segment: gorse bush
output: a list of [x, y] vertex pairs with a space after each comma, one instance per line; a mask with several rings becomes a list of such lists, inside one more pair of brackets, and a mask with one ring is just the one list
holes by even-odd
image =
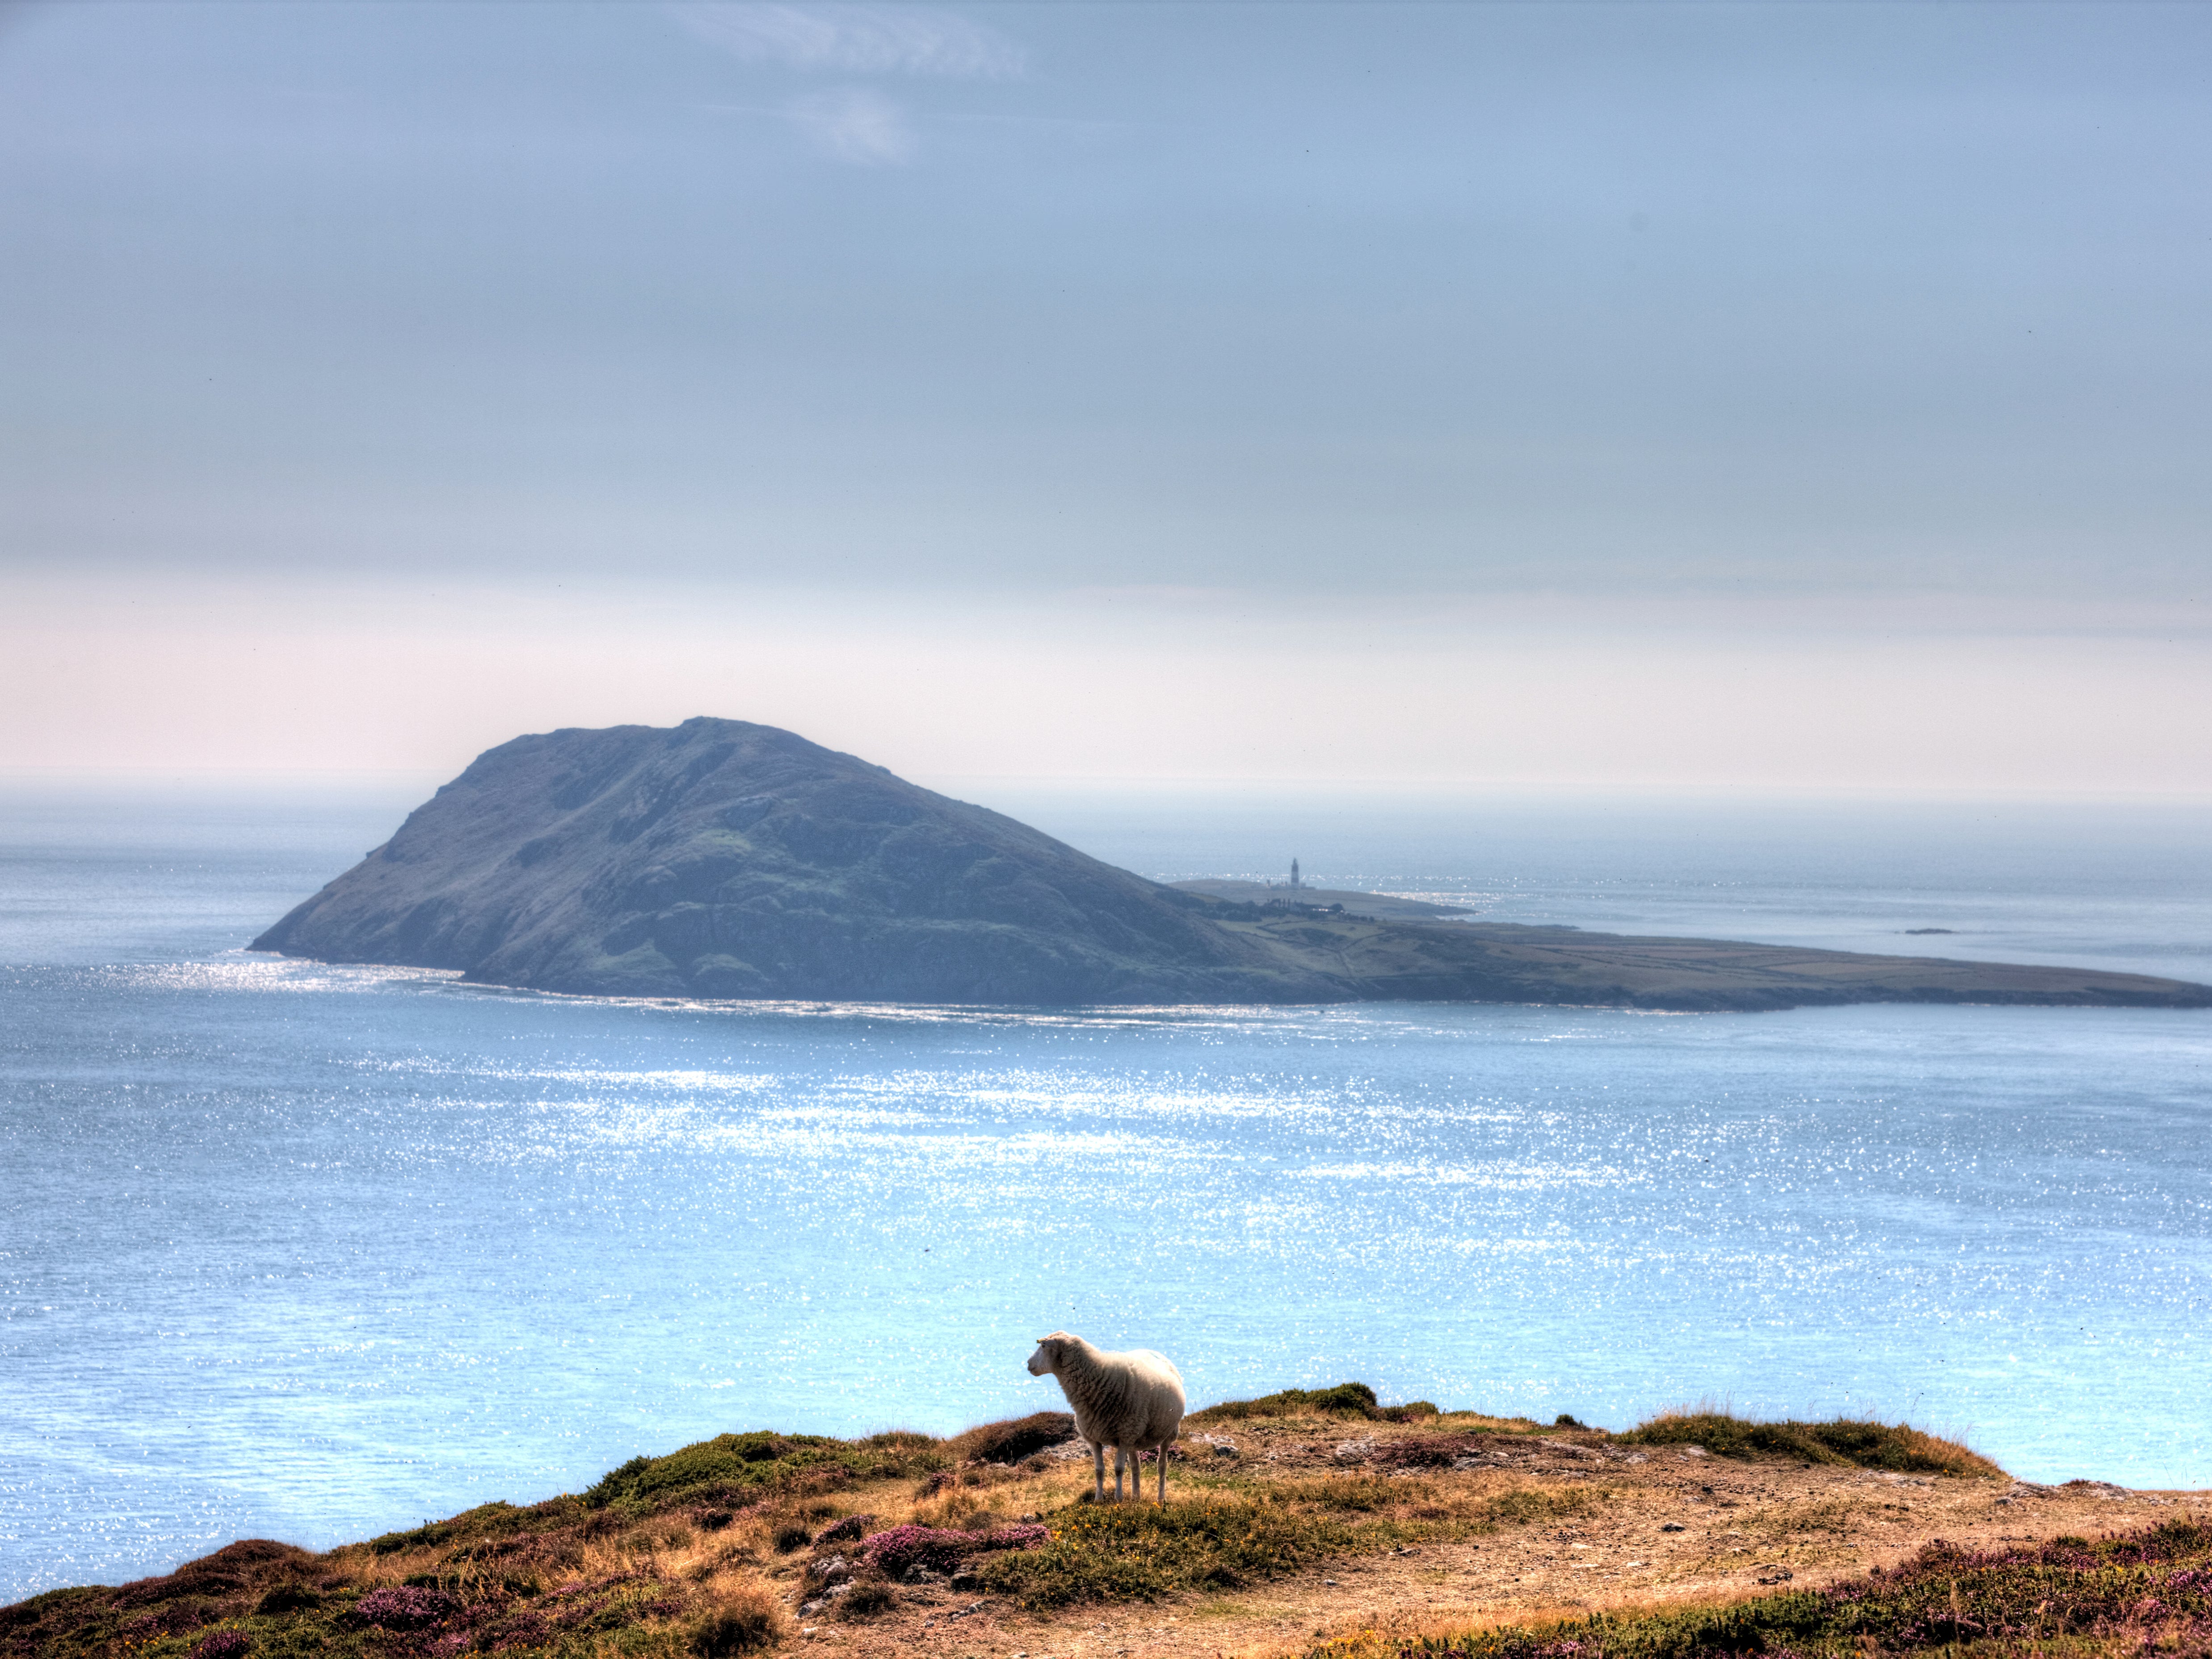
[[1888, 1425], [1865, 1419], [1841, 1418], [1821, 1423], [1753, 1422], [1715, 1411], [1669, 1412], [1615, 1437], [1621, 1443], [1656, 1445], [1696, 1444], [1717, 1455], [1742, 1459], [1759, 1454], [1789, 1456], [1808, 1463], [1849, 1464], [1893, 1472], [1996, 1477], [2003, 1472], [1993, 1462], [1963, 1446], [1905, 1425]]

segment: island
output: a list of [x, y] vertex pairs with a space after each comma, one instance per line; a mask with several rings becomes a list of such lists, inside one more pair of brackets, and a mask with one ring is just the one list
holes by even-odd
[[1161, 884], [1105, 863], [1004, 815], [919, 787], [878, 766], [768, 725], [700, 717], [672, 728], [568, 729], [519, 738], [489, 750], [409, 816], [390, 839], [254, 939], [250, 949], [324, 961], [447, 969], [476, 983], [621, 997], [1062, 1006], [1413, 1000], [1561, 1005], [1681, 1012], [1753, 1011], [1868, 1001], [2177, 1008], [2212, 1007], [2212, 988], [2174, 980], [2070, 967], [2012, 965], [1481, 922], [1443, 907], [1371, 896], [1260, 888], [1261, 897]]

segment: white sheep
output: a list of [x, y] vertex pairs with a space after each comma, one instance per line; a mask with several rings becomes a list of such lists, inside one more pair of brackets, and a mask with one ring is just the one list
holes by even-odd
[[1042, 1338], [1027, 1365], [1031, 1376], [1055, 1375], [1072, 1411], [1079, 1436], [1090, 1443], [1094, 1454], [1094, 1498], [1103, 1502], [1103, 1449], [1109, 1444], [1115, 1449], [1115, 1502], [1122, 1502], [1122, 1471], [1127, 1463], [1132, 1501], [1142, 1498], [1138, 1456], [1146, 1449], [1156, 1449], [1159, 1464], [1159, 1501], [1164, 1504], [1168, 1444], [1177, 1438], [1187, 1401], [1182, 1379], [1172, 1362], [1148, 1349], [1116, 1353], [1103, 1352], [1079, 1336], [1057, 1332]]

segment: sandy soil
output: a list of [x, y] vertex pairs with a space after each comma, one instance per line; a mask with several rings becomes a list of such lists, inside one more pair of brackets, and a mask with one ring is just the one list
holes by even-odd
[[[1899, 1475], [1776, 1461], [1740, 1462], [1669, 1447], [1639, 1452], [1609, 1445], [1602, 1436], [1480, 1437], [1480, 1466], [1406, 1476], [1475, 1498], [1577, 1482], [1604, 1491], [1606, 1501], [1573, 1522], [1507, 1526], [1485, 1536], [1339, 1559], [1306, 1573], [1224, 1595], [1034, 1617], [1011, 1605], [934, 1586], [901, 1589], [901, 1606], [866, 1625], [805, 1618], [796, 1650], [845, 1655], [940, 1654], [950, 1659], [1088, 1659], [1091, 1656], [1271, 1656], [1304, 1652], [1322, 1639], [1371, 1629], [1408, 1634], [1679, 1601], [1734, 1599], [1772, 1589], [1810, 1588], [1901, 1559], [1933, 1540], [1984, 1546], [2135, 1528], [2186, 1510], [2212, 1509], [2212, 1493], [2131, 1492], [2095, 1482], [2043, 1488], [2006, 1480]], [[1238, 1455], [1288, 1471], [1361, 1466], [1360, 1442], [1237, 1425]], [[1037, 1492], [1088, 1483], [1087, 1461], [1054, 1470]]]

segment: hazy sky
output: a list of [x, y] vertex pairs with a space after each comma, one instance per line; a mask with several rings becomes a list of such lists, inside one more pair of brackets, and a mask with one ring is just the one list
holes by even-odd
[[0, 766], [453, 769], [517, 731], [712, 713], [772, 720], [911, 773], [2104, 792], [2212, 791], [2212, 8], [2185, 5], [545, 5], [16, 4], [0, 23]]

